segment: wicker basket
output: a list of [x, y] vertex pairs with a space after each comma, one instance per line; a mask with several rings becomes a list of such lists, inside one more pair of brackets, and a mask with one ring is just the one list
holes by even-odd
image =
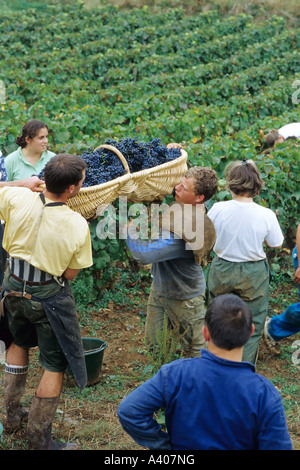
[[[112, 146], [104, 144], [94, 149], [105, 148], [114, 151], [120, 159], [124, 167], [126, 174], [113, 180], [101, 184], [83, 188], [81, 188], [79, 192], [75, 197], [71, 198], [67, 201], [67, 205], [73, 210], [80, 213], [85, 219], [91, 219], [95, 217], [99, 206], [108, 205], [118, 198], [121, 193], [121, 188], [129, 182], [132, 177], [126, 160], [119, 150]], [[132, 187], [130, 183], [128, 187]]]
[[128, 202], [145, 202], [160, 201], [167, 195], [171, 194], [174, 188], [180, 181], [187, 170], [187, 162], [188, 154], [181, 148], [181, 156], [169, 162], [144, 170], [131, 174], [134, 184], [131, 192], [127, 196]]
[[171, 194], [173, 189], [180, 180], [187, 169], [187, 153], [181, 149], [181, 156], [178, 158], [164, 164], [134, 173], [131, 173], [126, 159], [118, 149], [110, 145], [103, 144], [95, 149], [104, 148], [108, 149], [116, 153], [120, 159], [124, 167], [126, 174], [111, 181], [98, 185], [82, 188], [76, 196], [68, 200], [67, 204], [70, 208], [79, 213], [86, 219], [92, 219], [99, 214], [98, 207], [107, 205], [111, 203], [121, 196], [126, 196], [129, 202], [151, 202], [155, 200], [162, 200], [164, 196]]

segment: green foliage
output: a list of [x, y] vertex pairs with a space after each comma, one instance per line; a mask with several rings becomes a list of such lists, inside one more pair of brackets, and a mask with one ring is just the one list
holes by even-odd
[[[145, 293], [149, 293], [149, 288], [151, 281], [150, 271], [142, 269], [136, 271], [130, 268], [127, 263], [114, 262], [111, 271], [104, 269], [103, 271], [95, 270], [82, 270], [71, 284], [72, 290], [78, 310], [82, 312], [81, 323], [88, 321], [90, 310], [96, 308], [106, 308], [109, 302], [113, 301], [117, 305], [125, 305], [129, 307], [141, 302], [141, 295]], [[120, 258], [124, 252], [120, 251]], [[102, 256], [101, 251], [98, 256]]]
[[146, 354], [149, 360], [149, 364], [145, 368], [142, 375], [142, 380], [158, 372], [162, 365], [183, 357], [183, 352], [181, 348], [180, 341], [186, 332], [180, 333], [178, 324], [171, 328], [169, 322], [167, 315], [164, 316], [163, 328], [156, 331], [156, 339], [155, 343], [151, 348], [146, 345]]
[[[87, 306], [98, 300], [103, 294], [103, 290], [106, 288], [112, 289], [115, 281], [120, 271], [118, 267], [122, 266], [122, 261], [128, 260], [128, 255], [126, 246], [124, 240], [107, 238], [103, 240], [97, 236], [97, 225], [100, 221], [96, 219], [90, 223], [90, 229], [93, 254], [93, 264], [90, 268], [80, 271], [78, 275], [72, 283], [72, 289], [76, 303], [80, 307]], [[130, 261], [133, 265], [134, 260], [130, 259]]]

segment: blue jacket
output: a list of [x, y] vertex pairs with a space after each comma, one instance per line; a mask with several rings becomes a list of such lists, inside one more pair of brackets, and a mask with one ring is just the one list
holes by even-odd
[[[218, 357], [206, 350], [202, 350], [201, 358], [181, 359], [163, 366], [158, 373], [127, 396], [121, 403], [118, 410], [118, 417], [125, 431], [139, 444], [150, 449], [201, 450], [291, 450], [292, 446], [287, 427], [281, 396], [269, 380], [255, 372], [254, 366], [247, 362], [238, 362], [226, 360]], [[164, 407], [167, 432], [162, 431], [161, 427], [153, 417], [153, 413]]]

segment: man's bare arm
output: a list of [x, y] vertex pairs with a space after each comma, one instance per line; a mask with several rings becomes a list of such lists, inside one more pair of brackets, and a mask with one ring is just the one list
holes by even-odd
[[35, 192], [42, 192], [45, 188], [40, 186], [45, 183], [44, 182], [44, 181], [40, 179], [36, 176], [32, 176], [32, 177], [24, 179], [25, 180], [5, 181], [0, 181], [0, 188], [8, 186], [9, 187], [26, 187], [30, 189]]
[[64, 273], [63, 275], [66, 280], [71, 280], [75, 279], [80, 270], [81, 269], [75, 269], [67, 268]]

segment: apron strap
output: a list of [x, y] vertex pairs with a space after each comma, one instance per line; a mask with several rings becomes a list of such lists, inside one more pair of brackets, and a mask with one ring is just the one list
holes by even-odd
[[46, 203], [45, 201], [45, 197], [43, 193], [40, 193], [39, 195], [42, 202], [44, 206], [51, 207], [56, 206], [67, 205], [63, 202], [56, 202]]

